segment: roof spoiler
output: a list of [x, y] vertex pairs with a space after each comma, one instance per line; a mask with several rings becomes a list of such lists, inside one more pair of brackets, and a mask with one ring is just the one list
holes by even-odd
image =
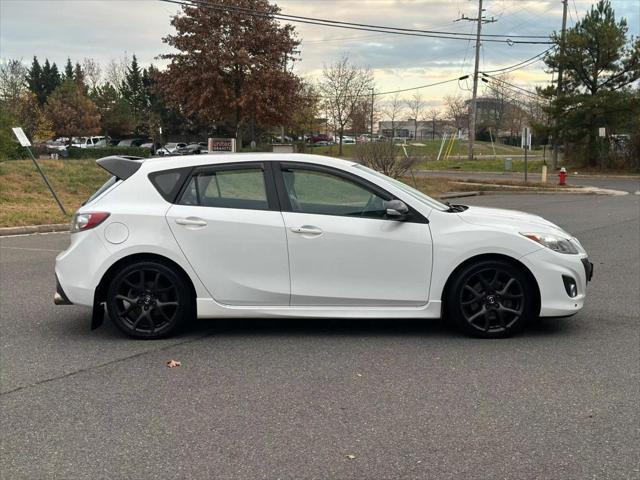
[[107, 157], [101, 158], [96, 161], [97, 164], [111, 174], [121, 180], [125, 180], [137, 172], [144, 160], [144, 157], [128, 156], [109, 156]]

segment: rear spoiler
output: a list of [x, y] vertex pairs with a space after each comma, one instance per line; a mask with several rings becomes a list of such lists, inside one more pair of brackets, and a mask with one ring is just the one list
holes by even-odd
[[143, 157], [127, 156], [109, 156], [97, 160], [96, 163], [108, 172], [119, 179], [125, 180], [135, 174], [142, 164], [145, 159]]

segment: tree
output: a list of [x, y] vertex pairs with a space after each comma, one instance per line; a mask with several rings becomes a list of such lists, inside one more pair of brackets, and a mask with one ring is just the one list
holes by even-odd
[[351, 119], [357, 107], [367, 94], [373, 83], [371, 70], [351, 65], [347, 57], [344, 57], [330, 66], [325, 65], [321, 82], [319, 88], [324, 100], [324, 105], [330, 120], [335, 127], [339, 136], [339, 155], [343, 154], [342, 142], [346, 125]]
[[301, 81], [299, 94], [294, 97], [299, 101], [296, 105], [292, 106], [293, 114], [291, 120], [291, 126], [294, 133], [299, 137], [307, 133], [313, 133], [317, 127], [316, 123], [319, 115], [320, 105], [320, 97], [316, 89], [311, 83]]
[[[628, 26], [624, 18], [616, 22], [615, 14], [609, 0], [600, 0], [585, 16], [566, 32], [564, 52], [559, 49], [551, 51], [545, 58], [545, 62], [554, 72], [560, 65], [564, 66], [563, 94], [558, 98], [548, 89], [541, 92], [554, 99], [548, 111], [559, 123], [559, 137], [575, 143], [587, 140], [583, 150], [590, 166], [596, 165], [599, 156], [598, 139], [598, 127], [606, 127], [610, 130], [627, 127], [632, 119], [639, 114], [640, 107], [633, 100], [632, 84], [640, 78], [640, 38], [628, 37]], [[561, 36], [555, 32], [551, 38], [558, 46], [561, 42]]]
[[425, 103], [422, 96], [420, 92], [415, 92], [410, 99], [406, 100], [406, 104], [409, 114], [414, 122], [414, 138], [417, 139], [418, 122], [423, 118], [425, 106]]
[[48, 59], [45, 59], [45, 63], [42, 72], [42, 81], [45, 100], [60, 85], [61, 80], [57, 65], [55, 63], [50, 64]]
[[392, 128], [392, 137], [396, 137], [396, 120], [402, 116], [404, 110], [402, 102], [400, 98], [399, 94], [395, 94], [383, 109], [383, 111], [386, 116], [390, 120]]
[[139, 67], [136, 56], [134, 54], [132, 61], [126, 71], [125, 76], [120, 89], [123, 99], [128, 103], [136, 125], [135, 129], [139, 133], [146, 131], [149, 109], [148, 91], [145, 86], [143, 78], [145, 74]]
[[87, 57], [83, 59], [82, 68], [85, 75], [85, 80], [90, 90], [95, 90], [100, 84], [102, 76], [102, 67], [92, 58]]
[[17, 104], [21, 96], [27, 89], [28, 69], [24, 66], [20, 60], [15, 59], [11, 59], [0, 64], [0, 101], [11, 109], [12, 106]]
[[57, 135], [69, 137], [69, 145], [73, 136], [86, 135], [93, 135], [98, 133], [100, 129], [100, 115], [96, 106], [93, 102], [75, 82], [72, 78], [68, 78], [51, 94], [47, 100], [45, 111], [48, 116], [51, 120], [53, 127]]
[[[293, 115], [289, 107], [292, 98], [299, 90], [299, 80], [288, 68], [289, 62], [295, 60], [298, 42], [291, 25], [282, 25], [272, 16], [281, 10], [266, 0], [228, 0], [224, 4], [233, 10], [214, 9], [197, 6], [183, 6], [181, 14], [176, 15], [171, 22], [177, 33], [166, 37], [162, 40], [178, 52], [160, 55], [170, 62], [159, 83], [169, 102], [183, 110], [188, 117], [205, 120], [211, 127], [217, 123], [227, 123], [235, 133], [241, 145], [241, 129], [251, 117], [263, 125], [286, 125]], [[258, 14], [243, 14], [235, 8], [250, 10]]]
[[123, 84], [130, 62], [128, 56], [125, 54], [123, 57], [117, 60], [112, 58], [107, 65], [105, 71], [105, 81], [111, 84], [115, 88], [119, 90]]
[[86, 93], [88, 91], [85, 79], [85, 75], [80, 63], [76, 62], [74, 69], [73, 80], [75, 81], [79, 88], [83, 89]]
[[73, 79], [74, 77], [74, 67], [69, 57], [67, 60], [62, 78], [65, 80]]
[[445, 104], [447, 109], [446, 114], [448, 118], [454, 125], [457, 132], [468, 128], [468, 120], [469, 122], [468, 109], [465, 100], [461, 95], [450, 95], [444, 97]]
[[34, 56], [31, 67], [28, 71], [27, 76], [27, 83], [29, 90], [33, 92], [37, 97], [41, 105], [46, 101], [46, 97], [45, 88], [43, 83], [43, 79], [42, 68], [36, 56]]
[[435, 140], [436, 132], [436, 124], [439, 119], [441, 115], [440, 109], [436, 108], [432, 108], [427, 111], [425, 117], [430, 120], [432, 124], [432, 129], [431, 127], [432, 133], [432, 140]]
[[119, 137], [129, 135], [134, 131], [135, 126], [135, 122], [128, 103], [122, 97], [116, 88], [109, 83], [93, 88], [91, 96], [100, 114], [100, 120], [101, 130], [105, 135]]

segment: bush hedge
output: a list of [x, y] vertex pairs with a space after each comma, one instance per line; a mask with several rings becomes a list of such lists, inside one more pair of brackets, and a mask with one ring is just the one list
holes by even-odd
[[68, 147], [66, 158], [73, 159], [95, 159], [115, 155], [135, 156], [142, 157], [151, 157], [151, 150], [145, 148], [133, 147], [120, 147], [98, 148], [87, 148], [85, 149], [77, 147]]

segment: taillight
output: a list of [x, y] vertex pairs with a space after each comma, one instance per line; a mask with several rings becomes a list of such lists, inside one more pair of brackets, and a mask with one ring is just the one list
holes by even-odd
[[76, 213], [73, 218], [71, 226], [71, 233], [85, 231], [93, 228], [101, 224], [105, 220], [109, 217], [110, 213], [106, 212], [88, 212], [84, 213]]

